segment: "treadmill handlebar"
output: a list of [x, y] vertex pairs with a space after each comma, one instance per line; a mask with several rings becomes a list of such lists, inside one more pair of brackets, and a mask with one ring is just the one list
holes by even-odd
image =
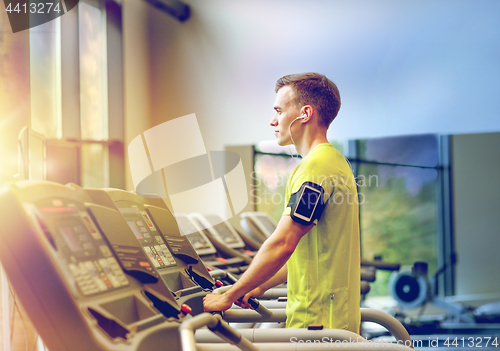
[[377, 310], [369, 308], [361, 308], [361, 322], [373, 322], [378, 324], [386, 328], [396, 340], [401, 341], [403, 345], [407, 344], [412, 345], [411, 338], [407, 331], [404, 327], [397, 319], [390, 315], [384, 312]]
[[[219, 269], [212, 269], [214, 270], [209, 270], [209, 273], [214, 280], [218, 280], [225, 279], [227, 276], [227, 272], [223, 270]], [[208, 268], [207, 269], [208, 271]]]
[[196, 330], [206, 326], [213, 332], [227, 342], [232, 343], [243, 351], [258, 351], [258, 348], [236, 330], [230, 326], [227, 322], [223, 321], [219, 315], [213, 315], [209, 313], [202, 313], [190, 319], [187, 319], [183, 321], [179, 328], [181, 342], [183, 351], [196, 351], [197, 349], [194, 335]]
[[[261, 316], [265, 318], [269, 318], [272, 316], [273, 312], [263, 305], [255, 298], [252, 297], [248, 299], [248, 303], [250, 304], [251, 308], [261, 315]], [[221, 294], [225, 292], [231, 288], [231, 285], [227, 285], [213, 290], [214, 295], [215, 294]], [[228, 273], [227, 273], [229, 277], [230, 276], [236, 281], [238, 280]]]
[[[268, 310], [265, 306], [262, 306], [256, 298], [251, 297], [247, 300], [250, 305], [252, 309], [256, 311], [264, 317], [267, 318], [271, 316], [272, 312]], [[224, 278], [222, 278], [228, 282], [228, 283], [232, 284], [236, 283], [238, 279], [228, 272]]]
[[251, 306], [251, 308], [257, 312], [262, 316], [265, 318], [269, 318], [272, 316], [273, 312], [263, 305], [256, 299], [252, 297], [248, 301]]

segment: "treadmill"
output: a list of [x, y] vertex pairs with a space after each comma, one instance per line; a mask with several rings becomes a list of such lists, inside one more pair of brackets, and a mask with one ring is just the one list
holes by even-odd
[[250, 236], [254, 239], [262, 244], [273, 233], [277, 226], [276, 222], [268, 213], [264, 212], [243, 212], [240, 216], [240, 225], [246, 232]]
[[220, 216], [213, 214], [190, 213], [189, 217], [203, 229], [209, 238], [213, 241], [221, 243], [226, 247], [233, 249], [245, 256], [249, 258], [253, 258], [260, 247], [259, 243], [255, 242], [249, 242], [251, 239], [239, 232], [227, 221], [222, 220]]
[[252, 258], [248, 255], [242, 254], [235, 250], [224, 245], [220, 245], [216, 240], [212, 241], [208, 236], [211, 233], [206, 233], [197, 223], [186, 214], [175, 214], [175, 217], [181, 230], [191, 243], [205, 265], [211, 269], [220, 269], [237, 275], [245, 271], [248, 266], [251, 262]]
[[[200, 213], [193, 213], [188, 216], [200, 227], [203, 228], [209, 239], [220, 248], [220, 251], [229, 252], [228, 248], [234, 250], [242, 255], [245, 255], [252, 260], [258, 250], [252, 251], [251, 248], [246, 243], [247, 239], [244, 240], [230, 223], [221, 219], [218, 215], [212, 214], [205, 215]], [[286, 286], [280, 284], [280, 286], [270, 289], [259, 299], [262, 300], [268, 300], [279, 299], [275, 302], [265, 302], [265, 306], [271, 308], [284, 308], [286, 303], [286, 294], [287, 296]], [[238, 268], [241, 270], [238, 273], [243, 273], [248, 266], [244, 266]]]
[[130, 233], [118, 213], [92, 204], [81, 189], [72, 189], [56, 183], [20, 181], [3, 188], [0, 192], [0, 220], [2, 224], [0, 254], [2, 265], [16, 294], [45, 344], [51, 351], [64, 350], [145, 350], [170, 345], [170, 350], [177, 350], [181, 346], [178, 330], [185, 315], [168, 289], [164, 286], [133, 238], [123, 234]]
[[[187, 237], [182, 235], [175, 218], [169, 210], [155, 206], [160, 199], [151, 199], [118, 189], [85, 189], [86, 194], [91, 198], [93, 202], [117, 211], [121, 214], [139, 244], [178, 303], [189, 305], [192, 315], [203, 313], [203, 297], [221, 284], [216, 284]], [[254, 299], [252, 303], [253, 310], [249, 315], [242, 311], [231, 313], [227, 318], [233, 322], [244, 322], [248, 319], [271, 320], [284, 320], [285, 316], [282, 311], [270, 311]], [[192, 243], [201, 250], [211, 249], [208, 245], [201, 245], [195, 236]], [[207, 244], [211, 242], [206, 238]], [[229, 277], [225, 276], [227, 282]]]
[[[199, 213], [194, 213], [189, 216], [198, 222], [197, 223], [208, 232], [209, 237], [214, 243], [218, 242], [220, 246], [226, 246], [238, 251], [242, 254], [247, 254], [252, 256], [257, 252], [245, 249], [245, 243], [250, 239], [242, 237], [229, 222], [221, 220], [219, 216], [215, 215], [203, 215]], [[244, 218], [253, 218], [245, 226], [252, 229], [254, 233], [253, 237], [258, 238], [263, 235], [270, 236], [274, 231], [277, 224], [267, 213], [251, 212], [242, 214], [242, 223]], [[361, 269], [361, 294], [365, 296], [370, 290], [369, 282], [375, 281], [375, 269], [372, 267]], [[286, 287], [278, 287], [267, 291], [260, 299], [276, 299], [284, 300], [286, 296]], [[266, 306], [274, 308], [279, 308], [280, 304], [266, 304]]]
[[[44, 342], [51, 351], [66, 350], [131, 350], [144, 351], [153, 349], [176, 350], [257, 350], [296, 350], [299, 345], [290, 345], [289, 339], [280, 344], [265, 342], [254, 344], [217, 317], [205, 312], [191, 318], [188, 310], [179, 305], [162, 280], [120, 212], [105, 206], [95, 205], [82, 188], [65, 186], [51, 182], [23, 182], [14, 183], [0, 190], [0, 218], [3, 228], [0, 232], [0, 259], [14, 290]], [[206, 326], [222, 337], [214, 344], [198, 344], [194, 338], [194, 330]], [[322, 331], [336, 340], [346, 340], [346, 331]], [[397, 339], [408, 341], [408, 337], [395, 329]], [[384, 323], [390, 328], [401, 327], [388, 319]], [[353, 345], [355, 349], [370, 349], [370, 346]], [[297, 339], [312, 338], [310, 333]], [[373, 320], [365, 311], [361, 314]], [[230, 342], [235, 345], [226, 345], [220, 342]]]
[[191, 306], [193, 316], [202, 312], [202, 298], [216, 287], [215, 283], [186, 237], [181, 236], [174, 218], [169, 211], [149, 204], [147, 199], [136, 194], [117, 189], [84, 189], [94, 203], [116, 210], [121, 214], [151, 263], [170, 290], [178, 303]]

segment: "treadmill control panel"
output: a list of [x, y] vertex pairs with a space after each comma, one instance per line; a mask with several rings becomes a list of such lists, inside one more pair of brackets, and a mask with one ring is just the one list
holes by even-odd
[[56, 250], [60, 260], [66, 263], [66, 267], [79, 292], [85, 296], [91, 295], [120, 288], [129, 285], [128, 279], [89, 215], [84, 208], [64, 199], [41, 200], [36, 206], [35, 217], [42, 230]]
[[187, 235], [188, 238], [191, 243], [196, 250], [209, 248], [210, 245], [208, 243], [200, 234], [200, 233], [195, 232]]
[[241, 227], [251, 236], [256, 240], [260, 242], [264, 242], [267, 238], [271, 236], [277, 227], [277, 223], [274, 222], [274, 219], [264, 212], [245, 212], [240, 214], [240, 223]]
[[176, 262], [170, 251], [159, 232], [154, 225], [146, 211], [141, 211], [136, 204], [129, 207], [120, 207], [119, 209], [137, 240], [138, 240], [150, 261], [156, 269], [160, 269], [169, 267], [176, 266]]
[[245, 245], [241, 238], [234, 231], [234, 229], [230, 228], [228, 223], [222, 221], [220, 217], [216, 215], [203, 215], [207, 222], [213, 227], [207, 230], [213, 231], [217, 238], [232, 248], [243, 248]]
[[220, 223], [213, 226], [215, 230], [216, 230], [223, 242], [227, 244], [233, 244], [238, 242], [237, 238], [234, 235], [230, 230], [225, 223]]
[[108, 290], [111, 286], [115, 288], [128, 285], [128, 281], [115, 258], [111, 257], [106, 259], [101, 259], [97, 261], [91, 261], [81, 262], [77, 265], [73, 264], [69, 264], [69, 268], [75, 279], [79, 289], [83, 295], [89, 295]]
[[215, 248], [210, 241], [192, 222], [187, 216], [183, 215], [175, 215], [176, 220], [180, 229], [185, 235], [198, 254], [198, 255], [211, 254], [216, 252]]

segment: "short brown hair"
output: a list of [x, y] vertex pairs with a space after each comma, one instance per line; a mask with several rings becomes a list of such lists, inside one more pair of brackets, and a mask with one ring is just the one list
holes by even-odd
[[299, 107], [306, 105], [311, 105], [317, 110], [320, 117], [320, 125], [328, 127], [337, 115], [340, 108], [341, 103], [339, 91], [337, 87], [333, 82], [323, 75], [316, 73], [300, 73], [287, 75], [277, 80], [275, 88], [276, 92], [284, 86], [291, 86], [295, 94], [295, 101]]

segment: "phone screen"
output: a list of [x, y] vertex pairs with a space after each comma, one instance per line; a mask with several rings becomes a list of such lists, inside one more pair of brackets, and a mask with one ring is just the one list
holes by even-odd
[[305, 186], [302, 193], [297, 206], [295, 210], [295, 214], [302, 216], [308, 219], [310, 219], [313, 213], [313, 212], [317, 205], [320, 198], [321, 193], [317, 190], [307, 186]]

